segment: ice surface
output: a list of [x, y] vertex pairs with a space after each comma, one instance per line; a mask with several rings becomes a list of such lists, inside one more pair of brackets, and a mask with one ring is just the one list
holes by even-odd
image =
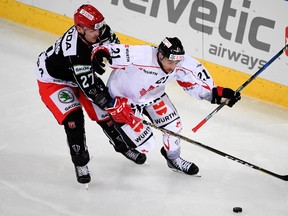
[[[1, 74], [0, 97], [1, 101], [0, 112], [1, 117], [0, 126], [0, 216], [7, 216], [113, 216], [117, 215], [130, 216], [206, 216], [210, 215], [225, 216], [234, 215], [232, 208], [240, 205], [244, 211], [239, 215], [260, 216], [288, 216], [288, 183], [223, 157], [207, 150], [186, 142], [182, 141], [182, 157], [194, 161], [200, 168], [202, 178], [188, 176], [170, 171], [160, 153], [162, 137], [160, 131], [154, 130], [158, 144], [148, 156], [148, 165], [141, 166], [134, 164], [115, 152], [98, 125], [86, 118], [87, 143], [93, 160], [88, 164], [93, 177], [88, 190], [77, 182], [66, 142], [64, 131], [41, 101], [38, 92], [34, 71], [38, 55], [52, 44], [59, 37], [54, 35], [0, 19], [0, 48]], [[217, 107], [204, 101], [197, 101], [189, 97], [176, 85], [169, 85], [167, 91], [182, 117], [184, 129], [183, 135], [281, 175], [288, 175], [288, 109], [243, 96], [241, 101], [232, 109], [225, 107], [206, 123], [196, 134], [190, 130]]]

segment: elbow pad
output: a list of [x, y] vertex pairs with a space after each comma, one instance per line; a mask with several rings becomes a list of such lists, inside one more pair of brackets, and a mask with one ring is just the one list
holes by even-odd
[[106, 109], [109, 105], [113, 103], [113, 100], [108, 91], [108, 89], [105, 85], [101, 78], [98, 77], [97, 79], [95, 88], [93, 92], [95, 92], [94, 93], [93, 97], [89, 97], [92, 99], [93, 103], [100, 107], [102, 109]]
[[94, 99], [93, 103], [100, 107], [100, 108], [105, 110], [109, 105], [113, 103], [113, 100], [110, 95], [108, 91], [108, 89], [106, 86], [102, 91], [95, 95], [95, 99]]

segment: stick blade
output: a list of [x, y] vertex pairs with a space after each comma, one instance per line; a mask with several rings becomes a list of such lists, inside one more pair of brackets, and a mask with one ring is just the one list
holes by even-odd
[[280, 178], [285, 181], [288, 181], [288, 175], [284, 175], [286, 176], [281, 176]]

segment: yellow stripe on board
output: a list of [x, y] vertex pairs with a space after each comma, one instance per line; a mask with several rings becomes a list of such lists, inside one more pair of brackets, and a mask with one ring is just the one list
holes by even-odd
[[[0, 17], [33, 27], [45, 31], [59, 35], [63, 34], [65, 31], [73, 25], [73, 21], [71, 18], [60, 15], [41, 9], [20, 3], [14, 0], [0, 0]], [[283, 85], [266, 80], [258, 77], [247, 86], [241, 93], [269, 102], [288, 108], [288, 87]], [[251, 75], [205, 61], [199, 59], [212, 75], [214, 80], [217, 85], [230, 87], [235, 90], [245, 82]], [[152, 44], [147, 42], [133, 38], [123, 34], [116, 33], [122, 43], [133, 44]]]

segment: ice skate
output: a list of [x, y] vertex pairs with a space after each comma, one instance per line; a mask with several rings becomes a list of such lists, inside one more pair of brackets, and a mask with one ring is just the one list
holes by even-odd
[[185, 173], [185, 174], [198, 176], [199, 168], [193, 163], [185, 160], [180, 157], [173, 160], [169, 159], [167, 156], [166, 150], [165, 150], [163, 146], [161, 149], [161, 153], [165, 158], [167, 161], [167, 163], [168, 167], [172, 169], [173, 171]]
[[139, 165], [144, 164], [146, 160], [146, 155], [137, 151], [138, 150], [132, 149], [130, 149], [125, 152], [121, 152], [125, 157]]
[[77, 179], [78, 182], [82, 184], [88, 184], [91, 180], [91, 179], [88, 167], [87, 165], [83, 166], [75, 166], [75, 170]]

